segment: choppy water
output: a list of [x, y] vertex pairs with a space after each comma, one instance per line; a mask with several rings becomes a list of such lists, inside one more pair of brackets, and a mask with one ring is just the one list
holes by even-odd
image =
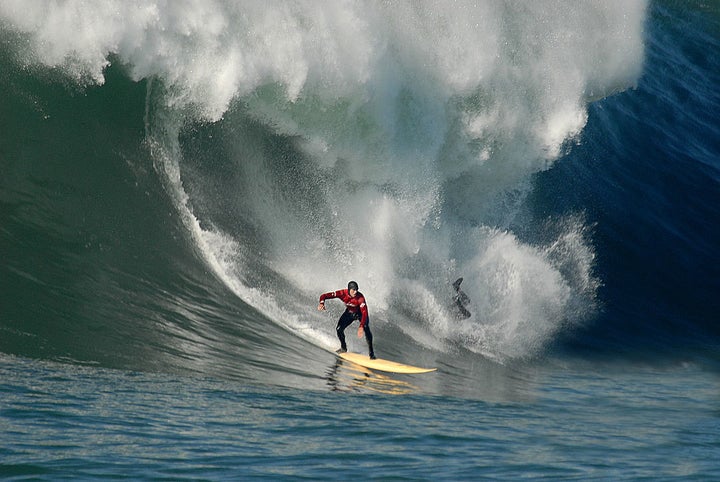
[[61, 480], [67, 479], [244, 480], [255, 478], [333, 480], [356, 478], [413, 480], [515, 480], [519, 478], [592, 479], [711, 480], [718, 477], [717, 451], [719, 426], [716, 408], [709, 401], [717, 398], [717, 376], [687, 365], [663, 368], [603, 366], [559, 367], [526, 370], [516, 376], [504, 393], [495, 392], [495, 400], [466, 399], [441, 396], [397, 395], [365, 391], [360, 377], [355, 388], [334, 391], [291, 389], [243, 384], [235, 381], [179, 377], [2, 358], [3, 475], [12, 480], [34, 479]]

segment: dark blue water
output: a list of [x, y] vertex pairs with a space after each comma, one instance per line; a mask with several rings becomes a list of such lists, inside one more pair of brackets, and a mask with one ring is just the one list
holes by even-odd
[[[717, 43], [718, 17], [715, 7], [697, 5], [695, 9], [676, 4], [656, 4], [647, 25], [646, 68], [636, 88], [590, 105], [590, 119], [579, 143], [565, 161], [541, 176], [538, 192], [540, 209], [551, 212], [561, 211], [571, 205], [584, 210], [594, 223], [594, 238], [598, 259], [595, 267], [604, 284], [598, 292], [604, 301], [602, 313], [578, 341], [600, 350], [618, 350], [629, 353], [662, 351], [664, 357], [680, 350], [682, 356], [699, 351], [715, 352], [717, 347], [718, 275], [718, 204], [714, 200], [720, 198], [720, 125], [717, 114], [720, 97], [711, 86], [719, 80], [720, 57], [711, 46]], [[689, 34], [702, 24], [702, 34]]]
[[[111, 479], [190, 480], [302, 479], [515, 480], [522, 477], [586, 480], [711, 480], [719, 477], [717, 412], [720, 156], [720, 9], [712, 2], [456, 5], [451, 9], [428, 5], [203, 4], [199, 5], [30, 5], [0, 2], [0, 434], [0, 477], [15, 480]], [[315, 311], [318, 294], [340, 287], [355, 278], [367, 298], [379, 356], [438, 369], [436, 373], [408, 377], [361, 370], [336, 359], [334, 326], [342, 308], [328, 301], [328, 314]], [[463, 275], [469, 319], [453, 318], [451, 282]], [[350, 350], [366, 350], [349, 327]]]

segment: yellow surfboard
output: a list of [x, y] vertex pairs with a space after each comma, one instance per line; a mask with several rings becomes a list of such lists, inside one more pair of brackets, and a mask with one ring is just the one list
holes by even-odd
[[417, 367], [383, 359], [378, 358], [373, 360], [370, 359], [369, 356], [356, 353], [347, 352], [338, 354], [339, 357], [366, 368], [394, 373], [413, 374], [432, 372], [437, 370], [437, 368], [427, 368]]

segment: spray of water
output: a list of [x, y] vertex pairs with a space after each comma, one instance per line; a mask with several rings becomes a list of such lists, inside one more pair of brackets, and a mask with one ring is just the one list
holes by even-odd
[[[222, 279], [250, 304], [324, 345], [332, 338], [310, 316], [298, 317], [299, 306], [286, 306], [284, 293], [288, 286], [310, 299], [320, 292], [341, 286], [350, 278], [359, 279], [381, 325], [405, 316], [405, 331], [420, 342], [439, 348], [453, 343], [498, 358], [526, 356], [535, 352], [562, 327], [577, 320], [590, 307], [598, 282], [592, 278], [593, 251], [582, 216], [572, 214], [556, 223], [552, 242], [520, 239], [512, 229], [525, 201], [531, 174], [549, 168], [586, 123], [588, 102], [632, 86], [642, 70], [645, 1], [455, 2], [451, 5], [428, 2], [244, 2], [215, 0], [68, 2], [6, 0], [0, 3], [0, 25], [19, 33], [24, 43], [16, 49], [28, 64], [58, 68], [80, 84], [102, 84], [111, 58], [123, 63], [132, 79], [153, 79], [154, 93], [149, 96], [148, 135], [161, 172], [202, 255]], [[203, 188], [203, 178], [220, 175], [195, 168], [204, 151], [183, 141], [213, 129], [213, 151], [233, 173], [220, 190]], [[464, 275], [474, 317], [458, 322], [448, 309], [449, 285], [457, 275]]]

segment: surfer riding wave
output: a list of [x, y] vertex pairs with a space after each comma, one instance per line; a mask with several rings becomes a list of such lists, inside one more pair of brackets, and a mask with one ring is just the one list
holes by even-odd
[[358, 291], [358, 284], [354, 281], [349, 281], [347, 289], [328, 292], [320, 295], [318, 310], [323, 312], [326, 308], [324, 303], [326, 299], [338, 298], [345, 303], [346, 309], [339, 319], [336, 328], [337, 335], [341, 343], [341, 347], [335, 352], [339, 353], [343, 353], [347, 352], [347, 346], [344, 331], [354, 320], [360, 320], [360, 325], [358, 329], [358, 337], [360, 338], [364, 335], [368, 346], [370, 359], [376, 359], [373, 348], [373, 337], [369, 325], [369, 321], [368, 312], [364, 295]]

